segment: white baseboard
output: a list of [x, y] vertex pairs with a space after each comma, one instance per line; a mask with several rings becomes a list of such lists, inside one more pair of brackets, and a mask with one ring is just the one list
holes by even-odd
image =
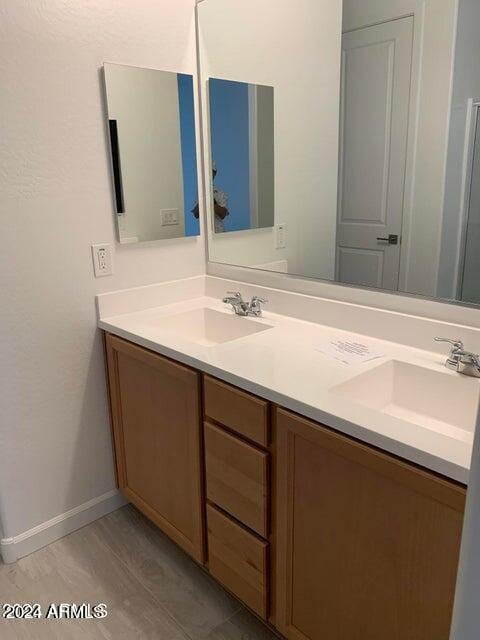
[[116, 490], [112, 490], [35, 527], [14, 537], [0, 539], [0, 554], [5, 564], [12, 563], [94, 521], [121, 507], [127, 503], [126, 499]]

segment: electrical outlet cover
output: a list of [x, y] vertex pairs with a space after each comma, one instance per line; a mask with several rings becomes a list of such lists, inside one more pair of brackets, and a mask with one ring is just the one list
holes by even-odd
[[101, 244], [91, 245], [95, 277], [105, 277], [113, 274], [113, 259], [112, 244], [105, 243]]
[[162, 226], [173, 226], [179, 224], [179, 209], [162, 209], [161, 212], [161, 222]]
[[285, 223], [281, 223], [276, 225], [276, 231], [275, 235], [276, 241], [276, 247], [277, 249], [281, 249], [286, 248], [286, 225]]

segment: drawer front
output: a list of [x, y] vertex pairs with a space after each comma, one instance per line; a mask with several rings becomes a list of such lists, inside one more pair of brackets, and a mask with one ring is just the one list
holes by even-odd
[[268, 454], [226, 432], [222, 429], [205, 422], [205, 447], [207, 496], [210, 501], [216, 504], [244, 524], [262, 536], [266, 537], [268, 533], [267, 521], [268, 515]]
[[267, 402], [215, 379], [204, 376], [204, 391], [205, 413], [207, 417], [237, 432], [246, 438], [264, 446], [268, 446], [268, 438], [269, 406]]
[[261, 540], [212, 506], [207, 505], [208, 547], [209, 569], [212, 575], [256, 613], [266, 619], [267, 615], [268, 590], [267, 585], [267, 567], [268, 545], [265, 541]]

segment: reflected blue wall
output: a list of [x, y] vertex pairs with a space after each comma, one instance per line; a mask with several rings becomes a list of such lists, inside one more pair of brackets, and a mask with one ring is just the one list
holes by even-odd
[[195, 121], [194, 110], [193, 77], [189, 75], [178, 74], [178, 87], [180, 114], [181, 136], [182, 156], [184, 191], [185, 215], [185, 236], [194, 236], [200, 233], [199, 226], [199, 222], [193, 215], [191, 211], [198, 202], [198, 183], [196, 153]]
[[227, 194], [229, 214], [224, 220], [225, 231], [231, 231], [249, 229], [251, 225], [250, 218], [249, 133], [249, 116], [248, 83], [243, 83], [214, 79], [210, 79], [209, 84], [211, 139], [212, 153], [217, 169], [215, 185]]

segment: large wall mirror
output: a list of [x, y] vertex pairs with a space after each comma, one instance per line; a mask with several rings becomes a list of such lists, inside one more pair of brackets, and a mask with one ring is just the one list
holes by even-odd
[[[268, 270], [359, 286], [480, 305], [480, 16], [480, 1], [472, 0], [300, 0], [294, 3], [279, 3], [274, 0], [204, 0], [198, 5], [200, 66], [203, 108], [211, 117], [205, 120], [206, 179], [212, 187], [208, 204], [210, 261]], [[212, 87], [218, 78], [234, 88], [261, 86], [272, 87], [269, 133], [273, 136], [273, 149], [264, 155], [273, 189], [265, 204], [259, 199], [256, 219], [262, 220], [264, 205], [267, 224], [244, 228], [223, 225], [222, 233], [215, 233], [215, 189], [229, 195], [224, 187], [216, 121], [228, 116], [211, 112], [221, 106], [212, 103]], [[237, 141], [225, 134], [225, 142], [245, 173], [250, 172], [248, 149], [251, 133], [247, 126], [243, 133], [233, 120], [229, 125], [238, 135]], [[233, 118], [233, 107], [228, 107], [229, 117]]]
[[119, 240], [123, 244], [199, 235], [199, 218], [193, 78], [187, 75], [115, 64], [105, 64], [104, 69], [116, 210], [115, 215]]

